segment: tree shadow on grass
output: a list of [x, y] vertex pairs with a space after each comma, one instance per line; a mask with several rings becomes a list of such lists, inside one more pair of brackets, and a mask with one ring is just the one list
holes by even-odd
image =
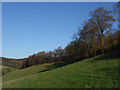
[[116, 52], [111, 52], [103, 55], [94, 59], [95, 60], [105, 60], [116, 59], [120, 59], [120, 51], [114, 51]]
[[39, 71], [38, 73], [46, 72], [47, 71], [61, 67], [66, 65], [67, 64], [59, 63], [54, 63], [56, 64], [48, 65], [46, 66], [46, 70]]
[[38, 73], [45, 72], [49, 70], [41, 70], [43, 71], [39, 71]]

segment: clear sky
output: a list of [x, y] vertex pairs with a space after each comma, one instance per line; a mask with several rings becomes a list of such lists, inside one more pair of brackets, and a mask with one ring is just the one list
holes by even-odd
[[52, 2], [46, 3], [41, 2], [33, 3], [34, 2], [28, 3], [29, 2], [25, 3], [18, 3], [4, 3], [6, 2], [2, 3], [2, 56], [12, 58], [23, 58], [33, 54], [44, 50], [45, 51], [53, 50], [58, 47], [60, 46], [63, 48], [68, 44], [69, 44], [72, 39], [71, 36], [72, 38], [73, 33], [76, 33], [83, 22], [89, 18], [89, 12], [94, 10], [98, 7], [104, 7], [108, 9], [112, 9], [112, 5], [115, 3], [103, 2], [105, 3], [92, 3], [94, 2], [88, 3], [84, 2], [74, 3], [70, 2], [72, 3], [66, 2], [68, 3], [54, 3]]

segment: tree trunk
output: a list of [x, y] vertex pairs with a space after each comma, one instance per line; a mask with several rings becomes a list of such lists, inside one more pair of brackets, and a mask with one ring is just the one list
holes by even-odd
[[103, 55], [104, 51], [104, 41], [103, 36], [104, 38], [103, 32], [101, 32], [101, 51]]

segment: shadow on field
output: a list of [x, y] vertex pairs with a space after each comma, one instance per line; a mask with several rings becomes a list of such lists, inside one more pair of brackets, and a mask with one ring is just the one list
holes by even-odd
[[39, 72], [38, 73], [49, 71], [47, 70], [43, 70]]
[[120, 59], [120, 51], [114, 51], [116, 52], [111, 52], [107, 54], [105, 54], [99, 57], [94, 59], [95, 60], [105, 60], [116, 59]]
[[67, 64], [59, 63], [54, 63], [56, 64], [48, 65], [46, 66], [46, 70], [39, 71], [38, 73], [46, 72], [47, 71], [61, 67], [66, 65]]

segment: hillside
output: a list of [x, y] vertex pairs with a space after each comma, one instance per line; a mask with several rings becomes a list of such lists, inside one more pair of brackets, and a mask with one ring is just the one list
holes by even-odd
[[2, 65], [4, 65], [10, 67], [17, 68], [21, 68], [23, 61], [22, 59], [16, 59], [6, 58], [2, 57]]
[[[11, 72], [3, 76], [3, 88], [96, 88], [103, 87], [101, 88], [107, 87], [105, 88], [110, 88], [115, 87], [113, 88], [120, 87], [120, 77], [118, 77], [118, 75], [120, 71], [120, 66], [118, 66], [118, 63], [120, 60], [119, 52], [113, 52], [107, 54], [99, 55], [95, 57], [81, 61], [68, 65], [58, 68], [48, 71], [47, 71], [45, 67], [40, 65], [34, 66], [21, 70]], [[46, 71], [44, 72], [41, 71]]]
[[10, 72], [17, 70], [16, 68], [10, 67], [3, 65], [2, 65], [1, 69], [2, 67], [2, 75], [4, 75]]
[[3, 76], [3, 82], [5, 82], [11, 80], [18, 79], [22, 77], [28, 76], [39, 73], [47, 71], [53, 69], [57, 67], [56, 65], [48, 64], [44, 64], [42, 65], [38, 65], [32, 66], [28, 68], [23, 69], [14, 71], [15, 72], [10, 72], [10, 73]]

